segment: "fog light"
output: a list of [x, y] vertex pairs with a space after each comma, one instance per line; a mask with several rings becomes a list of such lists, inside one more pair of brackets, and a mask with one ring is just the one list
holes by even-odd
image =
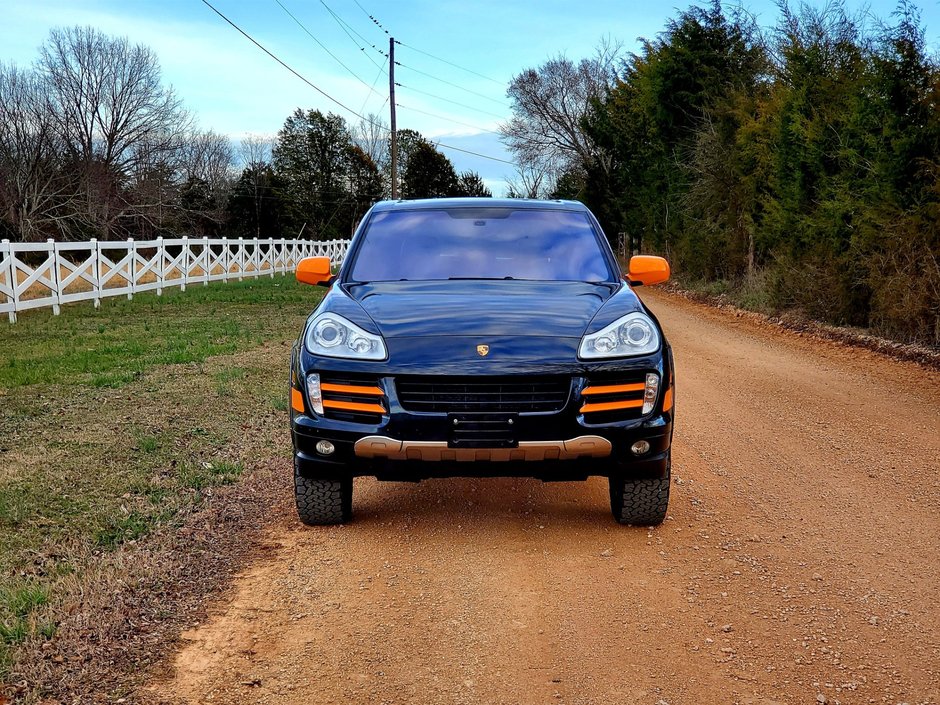
[[648, 452], [650, 448], [649, 442], [645, 440], [641, 440], [636, 442], [631, 446], [631, 450], [634, 455], [642, 455]]
[[315, 447], [317, 452], [323, 455], [331, 455], [335, 451], [335, 447], [330, 441], [322, 440], [318, 441]]

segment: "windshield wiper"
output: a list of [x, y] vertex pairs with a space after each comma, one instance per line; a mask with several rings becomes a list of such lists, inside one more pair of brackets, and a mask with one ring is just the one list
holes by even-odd
[[511, 276], [506, 276], [504, 277], [448, 277], [448, 280], [472, 280], [495, 281], [512, 280], [516, 280], [516, 278]]

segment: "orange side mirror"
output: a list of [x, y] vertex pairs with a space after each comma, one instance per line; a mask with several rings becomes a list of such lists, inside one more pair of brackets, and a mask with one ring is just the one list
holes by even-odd
[[670, 267], [666, 259], [657, 256], [637, 255], [630, 258], [628, 278], [632, 285], [649, 285], [658, 284], [667, 281], [670, 275]]
[[296, 271], [296, 278], [298, 282], [314, 285], [322, 284], [327, 282], [332, 278], [331, 261], [329, 257], [318, 256], [305, 258], [298, 263]]

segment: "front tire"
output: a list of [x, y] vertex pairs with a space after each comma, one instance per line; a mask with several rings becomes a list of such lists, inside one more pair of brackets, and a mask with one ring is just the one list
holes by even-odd
[[666, 516], [669, 500], [671, 465], [667, 459], [667, 470], [665, 478], [631, 480], [614, 477], [609, 478], [610, 499], [612, 515], [619, 524], [653, 526], [662, 524]]
[[352, 514], [352, 496], [353, 484], [351, 478], [340, 480], [310, 479], [301, 476], [295, 465], [294, 476], [295, 498], [297, 512], [301, 522], [307, 525], [330, 525], [348, 522]]

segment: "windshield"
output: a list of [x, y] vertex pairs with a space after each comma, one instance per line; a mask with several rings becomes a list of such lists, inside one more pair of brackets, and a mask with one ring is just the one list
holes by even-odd
[[350, 277], [359, 282], [376, 281], [470, 279], [519, 279], [561, 281], [613, 281], [611, 273], [598, 240], [598, 234], [585, 213], [576, 211], [521, 209], [502, 207], [432, 209], [383, 211], [372, 214], [362, 238]]

